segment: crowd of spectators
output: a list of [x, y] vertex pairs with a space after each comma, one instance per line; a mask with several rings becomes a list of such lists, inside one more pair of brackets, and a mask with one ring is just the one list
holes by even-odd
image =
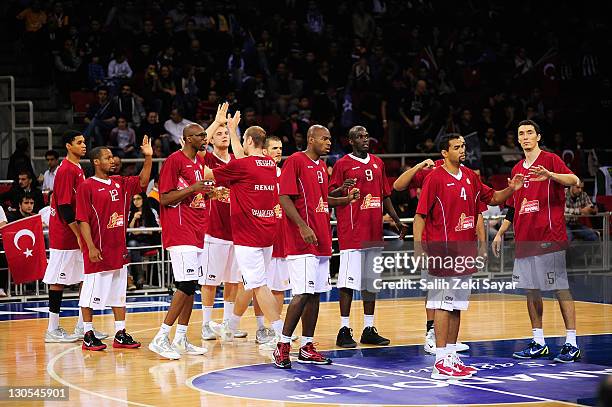
[[177, 148], [177, 132], [187, 122], [209, 123], [219, 101], [226, 100], [243, 112], [243, 130], [250, 119], [284, 140], [286, 153], [303, 149], [305, 131], [312, 122], [326, 125], [333, 132], [333, 153], [342, 154], [347, 151], [346, 129], [356, 123], [365, 125], [376, 142], [375, 153], [435, 152], [437, 136], [449, 131], [475, 135], [480, 150], [508, 152], [500, 157], [485, 156], [480, 168], [490, 173], [507, 171], [519, 155], [514, 135], [518, 121], [530, 117], [543, 127], [544, 144], [560, 154], [569, 151], [566, 161], [580, 174], [588, 172], [588, 157], [579, 150], [593, 146], [583, 140], [592, 139], [608, 127], [605, 122], [612, 109], [610, 78], [609, 27], [604, 19], [609, 5], [602, 1], [568, 5], [551, 2], [522, 1], [518, 4], [496, 1], [464, 2], [379, 0], [330, 2], [284, 0], [204, 1], [122, 0], [13, 1], [12, 7], [25, 52], [32, 51], [40, 65], [47, 64], [63, 100], [68, 102], [70, 91], [87, 89], [98, 94], [86, 115], [85, 126], [90, 145], [108, 144], [122, 157], [138, 156], [136, 146], [145, 132], [160, 142], [162, 157]]

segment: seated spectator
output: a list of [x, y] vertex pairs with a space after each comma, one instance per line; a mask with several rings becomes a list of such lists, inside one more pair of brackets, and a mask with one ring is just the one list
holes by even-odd
[[188, 125], [194, 123], [190, 121], [183, 118], [182, 112], [177, 108], [173, 108], [170, 114], [170, 119], [165, 122], [164, 127], [167, 133], [168, 133], [168, 137], [163, 137], [162, 141], [164, 144], [164, 150], [173, 152], [180, 148], [180, 140], [183, 135], [183, 129]]
[[42, 190], [51, 191], [53, 190], [53, 187], [55, 178], [55, 174], [59, 165], [59, 153], [54, 150], [50, 150], [45, 153], [45, 158], [49, 167], [42, 176], [39, 182], [43, 181], [42, 182]]
[[72, 40], [67, 38], [64, 42], [62, 50], [56, 55], [54, 61], [56, 72], [55, 78], [58, 89], [62, 98], [62, 102], [66, 103], [69, 98], [69, 92], [79, 86], [79, 76], [76, 74], [82, 64], [82, 60], [78, 53]]
[[[130, 211], [128, 227], [132, 228], [159, 227], [159, 217], [157, 212], [151, 207], [147, 198], [146, 194], [142, 193], [133, 196], [132, 203]], [[127, 246], [131, 248], [156, 245], [160, 243], [160, 238], [159, 233], [151, 232], [136, 232], [127, 233]], [[142, 264], [137, 264], [130, 267], [131, 278], [133, 287], [128, 287], [132, 289], [142, 288], [144, 281], [144, 269]], [[131, 262], [138, 263], [142, 262], [142, 253], [151, 249], [133, 249], [129, 250]]]
[[9, 159], [8, 168], [6, 179], [9, 180], [17, 181], [19, 173], [24, 170], [33, 174], [34, 172], [30, 155], [30, 150], [29, 141], [25, 138], [21, 138], [16, 141], [16, 146], [15, 150]]
[[88, 151], [92, 148], [93, 141], [96, 146], [103, 146], [107, 145], [108, 133], [116, 126], [117, 110], [116, 106], [109, 97], [109, 89], [106, 87], [100, 87], [97, 93], [98, 101], [90, 106], [84, 120], [88, 125], [84, 133], [87, 137]]
[[161, 66], [159, 73], [158, 95], [162, 102], [162, 108], [161, 112], [163, 117], [168, 117], [177, 93], [176, 85], [174, 79], [172, 75], [172, 66]]
[[138, 152], [136, 148], [136, 135], [134, 130], [128, 126], [127, 119], [121, 115], [117, 121], [117, 127], [112, 130], [109, 137], [109, 145], [114, 154], [122, 158], [135, 158]]
[[112, 99], [117, 107], [117, 113], [125, 117], [130, 125], [137, 128], [145, 117], [145, 111], [142, 103], [143, 99], [139, 96], [133, 93], [130, 84], [122, 84], [120, 93]]
[[572, 241], [578, 239], [586, 241], [597, 241], [599, 236], [589, 227], [579, 222], [579, 217], [585, 215], [594, 215], [598, 213], [598, 209], [596, 205], [592, 203], [586, 192], [584, 192], [584, 183], [581, 181], [579, 186], [572, 186], [566, 189], [566, 201], [565, 205], [566, 225], [568, 240]]
[[88, 84], [91, 89], [95, 90], [99, 87], [104, 85], [104, 82], [106, 78], [106, 74], [104, 68], [100, 63], [100, 57], [97, 55], [91, 55], [91, 61], [88, 65]]
[[27, 194], [34, 202], [34, 212], [37, 213], [44, 205], [44, 199], [41, 191], [34, 183], [32, 174], [26, 170], [21, 170], [18, 176], [18, 182], [13, 184], [11, 189], [0, 196], [0, 202], [10, 201], [11, 207], [16, 210], [18, 208], [23, 196]]
[[151, 140], [154, 145], [156, 140], [160, 139], [165, 133], [163, 126], [159, 122], [159, 114], [155, 111], [149, 111], [146, 116], [146, 119], [142, 123], [139, 128], [137, 134], [137, 140], [136, 145], [138, 146], [142, 144], [142, 140], [144, 135], [148, 135], [150, 142]]
[[[521, 151], [518, 146], [517, 147], [514, 131], [506, 131], [506, 136], [504, 144], [500, 146], [500, 152], [506, 153], [501, 156], [505, 166], [511, 168], [522, 159]], [[509, 153], [515, 153], [513, 154], [507, 154]]]
[[34, 215], [35, 200], [32, 194], [26, 193], [22, 195], [20, 200], [18, 204], [18, 209], [14, 211], [10, 211], [7, 216], [7, 219], [9, 223]]
[[126, 80], [132, 78], [133, 72], [127, 60], [126, 56], [124, 52], [118, 52], [115, 58], [110, 61], [108, 67], [108, 74], [109, 78], [117, 80]]

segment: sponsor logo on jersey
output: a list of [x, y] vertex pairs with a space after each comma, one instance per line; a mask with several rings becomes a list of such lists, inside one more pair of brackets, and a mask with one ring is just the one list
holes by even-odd
[[116, 188], [120, 188], [120, 185], [117, 183], [115, 183]]
[[96, 297], [93, 298], [93, 303], [100, 303], [100, 298]]
[[375, 163], [374, 162], [373, 167], [376, 169], [378, 169], [378, 165]]
[[320, 197], [319, 202], [316, 208], [316, 212], [319, 213], [329, 213], [328, 203], [324, 201], [323, 201], [322, 197]]
[[217, 196], [217, 200], [220, 202], [229, 204], [230, 202], [230, 190], [227, 188], [222, 187], [218, 187], [219, 192]]
[[276, 167], [276, 163], [272, 160], [255, 160], [255, 162], [256, 166], [265, 167]]
[[253, 216], [263, 218], [269, 218], [274, 217], [276, 216], [275, 211], [274, 209], [269, 210], [259, 209], [251, 209], [252, 213]]
[[205, 209], [206, 207], [206, 202], [203, 194], [202, 193], [198, 193], [193, 199], [189, 206], [192, 208], [201, 209]]
[[186, 274], [194, 274], [195, 270], [190, 268], [186, 269]]
[[109, 221], [107, 227], [109, 229], [119, 227], [123, 227], [124, 225], [124, 215], [119, 214], [115, 212], [110, 216]]
[[267, 185], [261, 184], [257, 184], [255, 185], [254, 186], [254, 190], [257, 191], [274, 191], [275, 187], [275, 185]]
[[381, 198], [379, 197], [372, 196], [371, 194], [367, 194], [364, 198], [362, 204], [361, 203], [360, 209], [367, 209], [380, 208], [381, 206]]
[[539, 201], [537, 200], [532, 200], [530, 201], [525, 198], [524, 198], [521, 204], [521, 208], [520, 209], [519, 214], [525, 214], [539, 212]]
[[466, 181], [469, 186], [471, 183], [470, 179], [468, 178], [467, 177]]
[[475, 224], [474, 220], [474, 216], [466, 216], [465, 213], [461, 213], [457, 226], [455, 227], [455, 231], [459, 232], [465, 230], [473, 229]]
[[283, 216], [282, 208], [280, 204], [276, 204], [274, 208], [274, 212], [277, 219], [281, 219]]
[[178, 178], [178, 183], [176, 189], [180, 191], [181, 190], [189, 187], [189, 185], [185, 179], [181, 177]]
[[360, 166], [355, 166], [357, 167], [352, 167], [351, 170], [356, 170], [360, 168]]

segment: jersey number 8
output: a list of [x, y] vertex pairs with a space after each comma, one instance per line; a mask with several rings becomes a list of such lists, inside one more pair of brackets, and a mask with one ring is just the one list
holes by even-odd
[[317, 171], [317, 177], [318, 183], [323, 184], [324, 180], [323, 177], [323, 173], [321, 171]]

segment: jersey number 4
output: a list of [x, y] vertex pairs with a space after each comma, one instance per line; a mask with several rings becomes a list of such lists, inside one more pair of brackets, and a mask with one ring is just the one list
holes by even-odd
[[460, 192], [460, 196], [463, 200], [467, 200], [467, 198], [466, 191], [464, 187], [462, 187]]

